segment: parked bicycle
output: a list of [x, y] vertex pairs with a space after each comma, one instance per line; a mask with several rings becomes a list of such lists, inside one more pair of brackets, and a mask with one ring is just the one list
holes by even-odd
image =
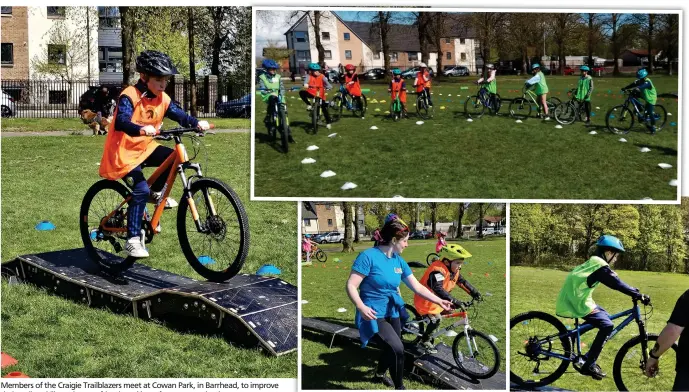
[[[324, 251], [314, 244], [311, 245], [310, 259], [314, 259], [314, 258], [320, 262], [326, 262], [327, 260], [327, 256]], [[306, 252], [302, 252], [302, 260], [305, 261], [306, 259]]]
[[[646, 114], [645, 106], [636, 96], [635, 90], [628, 90], [624, 92], [626, 98], [623, 104], [615, 106], [608, 111], [606, 115], [606, 126], [609, 131], [616, 134], [627, 134], [634, 125], [634, 122], [637, 121], [649, 128], [651, 127], [651, 121], [650, 116]], [[654, 111], [656, 132], [663, 128], [667, 120], [667, 110], [661, 105], [654, 105]]]
[[[194, 270], [208, 280], [220, 282], [230, 279], [240, 271], [248, 253], [249, 243], [249, 226], [245, 210], [239, 198], [231, 188], [220, 180], [203, 176], [200, 165], [192, 162], [198, 154], [197, 128], [177, 128], [160, 132], [159, 140], [175, 140], [175, 151], [147, 180], [149, 187], [165, 170], [170, 169], [168, 177], [152, 214], [145, 208], [142, 220], [142, 230], [146, 243], [151, 243], [155, 235], [160, 233], [160, 223], [165, 204], [175, 182], [175, 176], [179, 175], [182, 185], [182, 194], [177, 213], [177, 233], [182, 252]], [[80, 209], [80, 234], [89, 257], [108, 273], [116, 275], [132, 266], [136, 258], [127, 256], [125, 245], [127, 238], [127, 221], [128, 203], [132, 196], [129, 188], [123, 182], [103, 179], [90, 186], [84, 197]], [[193, 143], [193, 156], [189, 157], [181, 136], [189, 136]], [[195, 172], [188, 178], [185, 173], [187, 169]]]
[[[467, 309], [472, 307], [477, 308], [475, 300], [463, 303], [456, 311], [441, 314], [442, 319], [459, 319], [445, 328], [438, 328], [431, 336], [432, 340], [451, 331], [456, 331], [457, 334], [452, 345], [453, 357], [460, 371], [472, 377], [479, 379], [491, 378], [499, 369], [500, 363], [500, 354], [495, 342], [495, 338], [472, 328], [467, 313]], [[416, 344], [420, 342], [426, 328], [431, 321], [429, 316], [420, 316], [413, 306], [406, 304], [405, 308], [410, 315], [410, 319], [402, 326], [402, 338], [406, 343]], [[474, 316], [476, 319], [477, 312]]]
[[570, 97], [569, 101], [559, 104], [554, 111], [554, 116], [557, 122], [563, 125], [568, 125], [578, 120], [582, 121], [586, 121], [587, 115], [583, 101], [577, 99], [576, 94], [577, 88], [570, 90], [568, 93]]
[[[522, 96], [513, 100], [512, 101], [509, 106], [510, 115], [514, 118], [522, 120], [528, 118], [531, 114], [533, 107], [537, 107], [537, 117], [542, 118], [544, 115], [543, 110], [538, 102], [536, 93], [526, 87], [523, 87], [522, 92]], [[555, 108], [562, 103], [560, 99], [555, 97], [551, 97], [546, 100], [549, 113], [553, 113]]]
[[478, 84], [477, 94], [467, 98], [464, 107], [465, 114], [470, 118], [480, 118], [484, 113], [487, 107], [490, 114], [496, 114], [499, 112], [501, 105], [501, 99], [498, 93], [492, 100], [490, 94], [486, 88], [487, 83]]
[[341, 84], [339, 89], [332, 101], [332, 107], [335, 109], [332, 116], [334, 121], [338, 121], [342, 117], [344, 110], [350, 110], [355, 117], [364, 117], [367, 107], [367, 103], [366, 96], [362, 93], [360, 99], [355, 99], [347, 90], [345, 84]]
[[[287, 111], [285, 103], [283, 101], [283, 96], [281, 92], [277, 90], [277, 99], [272, 110], [272, 115], [269, 120], [268, 128], [268, 132], [272, 142], [276, 141], [278, 131], [280, 134], [281, 146], [283, 151], [287, 154], [289, 147], [289, 139], [290, 133], [289, 120], [287, 116]], [[260, 91], [271, 93], [275, 92], [273, 89], [257, 89]]]
[[[530, 311], [516, 316], [510, 320], [511, 356], [511, 381], [523, 388], [531, 389], [551, 384], [561, 377], [571, 362], [576, 371], [584, 362], [581, 349], [581, 335], [596, 328], [587, 323], [579, 324], [578, 318], [574, 320], [574, 328], [568, 329], [556, 316], [540, 311]], [[632, 300], [633, 304], [632, 308], [617, 314], [610, 316], [611, 320], [627, 317], [615, 327], [608, 337], [608, 341], [616, 335], [633, 321], [637, 323], [639, 334], [621, 346], [615, 358], [613, 368], [614, 381], [619, 391], [638, 390], [648, 390], [667, 391], [672, 389], [673, 384], [677, 345], [673, 343], [672, 350], [663, 355], [663, 365], [661, 371], [652, 379], [643, 374], [650, 350], [658, 339], [658, 335], [647, 333], [645, 324], [653, 310], [649, 296], [641, 296]], [[640, 310], [639, 301], [643, 304], [644, 310]]]
[[434, 114], [434, 110], [433, 106], [430, 106], [429, 102], [428, 91], [424, 89], [418, 94], [416, 102], [416, 109], [417, 113], [421, 118], [426, 119], [432, 118]]
[[401, 101], [399, 97], [400, 91], [396, 92], [395, 98], [391, 103], [390, 109], [390, 113], [392, 118], [395, 122], [399, 121], [402, 117], [403, 113], [402, 105]]

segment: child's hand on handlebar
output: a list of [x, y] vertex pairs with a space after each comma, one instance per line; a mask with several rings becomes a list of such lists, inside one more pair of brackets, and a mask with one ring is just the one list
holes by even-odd
[[210, 129], [211, 127], [209, 123], [207, 121], [203, 120], [201, 121], [199, 121], [197, 127], [200, 130], [205, 131]]
[[150, 125], [146, 125], [142, 127], [139, 130], [144, 132], [146, 136], [155, 136], [159, 134], [159, 132], [154, 126]]

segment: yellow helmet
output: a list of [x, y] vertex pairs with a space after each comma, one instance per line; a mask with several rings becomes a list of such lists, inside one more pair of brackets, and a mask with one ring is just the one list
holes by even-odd
[[459, 259], [464, 259], [472, 257], [471, 253], [469, 253], [466, 249], [459, 245], [455, 244], [449, 244], [442, 247], [439, 253], [439, 257], [441, 260], [444, 259], [452, 260]]

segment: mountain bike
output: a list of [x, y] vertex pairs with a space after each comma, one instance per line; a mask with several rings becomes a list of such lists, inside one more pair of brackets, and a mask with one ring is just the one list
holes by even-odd
[[399, 97], [400, 91], [396, 92], [395, 99], [391, 102], [390, 111], [391, 116], [394, 122], [395, 121], [396, 122], [400, 120], [403, 114], [402, 104], [400, 99]]
[[554, 112], [554, 116], [557, 122], [563, 125], [568, 125], [578, 120], [585, 122], [588, 114], [585, 111], [584, 101], [577, 99], [576, 96], [577, 89], [571, 89], [568, 93], [570, 97], [569, 101], [562, 103], [555, 108]]
[[418, 93], [416, 104], [416, 109], [417, 113], [421, 118], [426, 119], [433, 118], [434, 110], [433, 106], [430, 106], [429, 103], [428, 91], [425, 89]]
[[[543, 117], [542, 108], [538, 102], [536, 93], [527, 87], [523, 87], [522, 92], [522, 96], [513, 100], [512, 101], [509, 106], [509, 112], [512, 117], [518, 119], [525, 119], [529, 117], [534, 105], [537, 109], [537, 117]], [[551, 97], [546, 100], [549, 114], [553, 112], [556, 107], [561, 104], [560, 98]]]
[[[580, 366], [585, 362], [581, 350], [581, 335], [596, 328], [587, 323], [579, 324], [578, 318], [574, 320], [574, 328], [569, 329], [556, 317], [548, 313], [537, 311], [531, 311], [518, 315], [510, 320], [511, 356], [511, 381], [521, 387], [532, 389], [553, 383], [564, 374], [570, 363]], [[671, 390], [673, 385], [677, 345], [673, 344], [672, 349], [663, 355], [661, 372], [651, 379], [643, 374], [650, 350], [659, 336], [647, 333], [645, 323], [650, 317], [653, 310], [650, 297], [642, 296], [632, 299], [633, 305], [631, 309], [610, 316], [611, 320], [627, 317], [615, 327], [608, 337], [608, 341], [633, 321], [638, 325], [639, 334], [622, 345], [615, 358], [613, 368], [614, 381], [619, 391], [636, 390]], [[639, 301], [644, 305], [644, 312], [640, 310]]]
[[[182, 183], [182, 194], [177, 213], [177, 233], [182, 252], [193, 269], [202, 276], [211, 281], [221, 282], [230, 279], [240, 271], [248, 253], [249, 241], [249, 227], [246, 212], [237, 194], [227, 185], [218, 179], [203, 177], [200, 165], [192, 162], [198, 154], [197, 128], [178, 128], [160, 131], [159, 140], [175, 140], [175, 151], [154, 172], [147, 180], [149, 188], [167, 169], [171, 169], [152, 214], [145, 208], [142, 219], [142, 242], [151, 243], [154, 237], [161, 232], [159, 223], [177, 173]], [[132, 197], [130, 189], [121, 181], [102, 179], [91, 186], [86, 193], [80, 206], [80, 234], [89, 257], [101, 266], [105, 273], [116, 275], [132, 266], [136, 258], [127, 256], [125, 246], [127, 239], [128, 203]], [[193, 143], [193, 156], [189, 157], [182, 140], [183, 135], [189, 137]], [[195, 173], [186, 177], [185, 170], [191, 170]]]
[[[283, 100], [284, 99], [281, 91], [277, 91], [277, 99], [274, 104], [272, 111], [272, 114], [269, 119], [268, 128], [268, 132], [273, 142], [276, 142], [277, 134], [279, 132], [281, 136], [281, 146], [284, 152], [287, 153], [289, 148], [289, 139], [290, 133], [289, 120], [287, 116], [287, 110], [286, 105]], [[275, 92], [273, 89], [257, 89], [260, 91], [271, 93]]]
[[[493, 337], [485, 334], [472, 328], [470, 324], [467, 309], [473, 307], [476, 311], [476, 304], [474, 300], [464, 303], [455, 311], [438, 315], [443, 319], [459, 319], [445, 328], [438, 328], [431, 336], [432, 340], [451, 331], [459, 330], [452, 344], [453, 357], [460, 371], [477, 379], [491, 378], [499, 370], [500, 362], [500, 354]], [[429, 316], [420, 316], [413, 306], [406, 304], [405, 308], [411, 317], [402, 327], [402, 340], [411, 344], [418, 344], [421, 340], [424, 332], [431, 320]], [[477, 317], [477, 310], [473, 317]]]
[[[627, 96], [623, 104], [615, 106], [608, 111], [606, 115], [606, 126], [609, 131], [616, 134], [627, 134], [634, 125], [635, 120], [649, 128], [651, 127], [650, 116], [646, 115], [645, 105], [638, 99], [636, 90], [627, 90], [623, 93]], [[662, 129], [667, 120], [667, 110], [661, 105], [654, 105], [654, 112], [656, 132]]]
[[[317, 134], [319, 124], [320, 125], [325, 125], [321, 118], [322, 107], [323, 101], [319, 94], [320, 89], [316, 89], [316, 95], [315, 95], [311, 110], [311, 118], [314, 134]], [[326, 89], [327, 92], [330, 89]]]
[[469, 97], [465, 102], [464, 109], [466, 115], [470, 118], [474, 117], [479, 118], [484, 114], [486, 108], [488, 108], [490, 114], [497, 114], [501, 106], [501, 99], [499, 94], [495, 94], [495, 100], [492, 102], [490, 94], [483, 83], [479, 85], [476, 95]]
[[[314, 258], [320, 262], [326, 262], [327, 260], [327, 256], [324, 251], [314, 244], [312, 244], [310, 255], [310, 259]], [[302, 252], [302, 258], [305, 262], [306, 258], [306, 252]]]
[[332, 101], [332, 105], [335, 109], [332, 115], [333, 122], [339, 120], [342, 116], [345, 109], [351, 111], [355, 117], [364, 117], [367, 107], [367, 103], [366, 96], [362, 93], [358, 100], [347, 91], [345, 84], [341, 84], [339, 89]]

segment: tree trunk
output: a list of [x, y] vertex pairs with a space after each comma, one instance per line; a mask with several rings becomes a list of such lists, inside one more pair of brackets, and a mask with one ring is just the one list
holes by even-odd
[[342, 205], [341, 205], [344, 215], [345, 232], [343, 244], [343, 253], [349, 253], [354, 252], [353, 242], [352, 223], [352, 210], [351, 208], [352, 204], [347, 202], [342, 202]]
[[441, 42], [443, 38], [445, 18], [445, 14], [438, 12], [435, 15], [435, 31], [434, 38], [436, 46], [437, 52], [437, 74], [441, 74], [443, 69], [443, 51], [441, 47]]
[[318, 53], [318, 63], [323, 67], [325, 60], [325, 50], [322, 44], [321, 39], [320, 25], [321, 11], [313, 11], [313, 17], [314, 15], [313, 22], [314, 28], [315, 42]]
[[613, 13], [611, 16], [611, 26], [612, 24], [611, 33], [611, 39], [613, 55], [614, 64], [613, 71], [613, 76], [619, 76], [620, 74], [618, 65], [619, 53], [617, 32], [617, 28], [618, 14]]
[[458, 208], [457, 231], [455, 237], [455, 239], [461, 238], [463, 237], [462, 224], [463, 216], [465, 212], [465, 205], [464, 203], [460, 203], [459, 202], [458, 207]]
[[647, 43], [648, 57], [649, 61], [648, 62], [648, 66], [647, 70], [649, 74], [653, 74], [654, 62], [654, 56], [652, 52], [653, 44], [653, 35], [655, 15], [653, 14], [648, 14], [648, 18], [649, 18], [648, 22]]
[[428, 25], [430, 21], [431, 17], [431, 13], [422, 11], [418, 13], [417, 24], [417, 31], [421, 54], [421, 61], [428, 64], [430, 57], [429, 51], [428, 32], [429, 28]]
[[593, 53], [594, 39], [594, 23], [595, 13], [588, 13], [588, 29], [587, 52], [587, 63], [590, 68], [594, 67]]
[[363, 209], [361, 204], [354, 204], [355, 211], [354, 216], [354, 225], [355, 231], [354, 236], [354, 240], [355, 244], [360, 242], [360, 219], [361, 215], [360, 210], [362, 210]]
[[390, 64], [390, 47], [388, 39], [388, 35], [389, 31], [388, 21], [390, 16], [388, 12], [379, 11], [378, 15], [380, 31], [381, 44], [383, 53], [384, 66], [386, 78], [388, 81], [391, 79], [390, 72], [391, 71]]
[[438, 203], [434, 202], [433, 202], [431, 203], [430, 204], [431, 211], [432, 231], [431, 233], [434, 237], [436, 233], [437, 217], [437, 211]]
[[138, 79], [136, 73], [136, 51], [135, 44], [136, 24], [134, 12], [136, 8], [128, 7], [119, 7], [120, 17], [122, 46], [123, 52], [123, 85], [134, 85]]
[[188, 15], [188, 35], [189, 49], [188, 47], [189, 55], [190, 81], [190, 110], [192, 116], [197, 117], [197, 101], [196, 97], [197, 89], [197, 85], [195, 65], [195, 48], [194, 39], [195, 35], [194, 28], [194, 7], [187, 7]]
[[478, 219], [478, 231], [477, 235], [479, 239], [483, 238], [483, 233], [482, 233], [484, 217], [484, 208], [485, 204], [483, 203], [478, 203], [479, 208]]

